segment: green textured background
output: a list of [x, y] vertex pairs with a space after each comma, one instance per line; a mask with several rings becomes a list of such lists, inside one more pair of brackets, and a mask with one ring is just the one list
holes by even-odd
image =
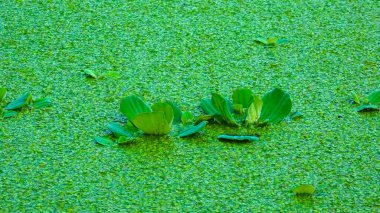
[[[7, 102], [28, 90], [35, 96], [50, 96], [55, 104], [51, 108], [24, 113], [18, 117], [0, 121], [0, 211], [108, 211], [128, 208], [135, 211], [314, 211], [379, 211], [379, 157], [379, 114], [373, 113], [363, 115], [356, 113], [348, 102], [352, 90], [363, 96], [379, 86], [379, 44], [380, 2], [371, 0], [277, 1], [182, 1], [55, 1], [1, 0], [0, 5], [0, 85], [9, 88]], [[109, 148], [93, 144], [93, 138], [104, 133], [107, 123], [121, 118], [118, 112], [120, 98], [126, 95], [140, 94], [150, 103], [166, 98], [181, 104], [182, 108], [198, 113], [197, 105], [201, 99], [216, 91], [229, 96], [236, 87], [249, 87], [260, 95], [277, 86], [289, 92], [293, 100], [293, 109], [303, 113], [304, 119], [288, 123], [284, 122], [264, 129], [234, 129], [212, 125], [199, 137], [184, 140], [173, 137], [143, 137], [129, 146]], [[260, 142], [248, 144], [221, 143], [215, 139], [219, 133], [241, 133], [257, 133], [261, 135]], [[312, 199], [296, 199], [290, 189], [302, 183], [312, 183], [318, 188]], [[272, 48], [266, 48], [253, 42], [255, 37], [275, 37], [288, 39], [290, 43]], [[98, 81], [85, 78], [81, 72], [86, 68], [109, 77]]]

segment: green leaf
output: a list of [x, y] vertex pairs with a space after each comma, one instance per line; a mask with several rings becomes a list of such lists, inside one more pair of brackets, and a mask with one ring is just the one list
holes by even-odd
[[118, 123], [114, 122], [111, 123], [107, 126], [110, 131], [117, 137], [124, 136], [128, 137], [132, 137], [133, 135], [133, 133], [128, 131], [126, 128]]
[[256, 123], [259, 119], [261, 114], [263, 103], [262, 99], [258, 95], [254, 96], [254, 100], [252, 104], [249, 106], [246, 119], [247, 124], [252, 124]]
[[217, 111], [221, 113], [220, 114], [223, 120], [228, 124], [238, 126], [240, 125], [233, 119], [229, 106], [228, 102], [225, 98], [220, 95], [216, 93], [212, 93], [212, 100], [211, 98], [212, 104]]
[[196, 133], [197, 133], [203, 129], [207, 124], [209, 122], [205, 121], [200, 122], [198, 125], [191, 125], [186, 127], [179, 133], [179, 137], [184, 138], [182, 137], [187, 137], [195, 134]]
[[276, 43], [280, 45], [280, 44], [284, 44], [289, 43], [289, 40], [284, 38], [279, 38], [281, 39], [278, 39]]
[[117, 144], [118, 143], [108, 138], [104, 137], [95, 137], [95, 141], [99, 144], [106, 146], [112, 146]]
[[129, 120], [133, 120], [138, 114], [149, 112], [152, 112], [151, 108], [141, 99], [137, 96], [134, 95], [126, 97], [123, 99], [122, 100], [120, 106], [120, 110], [122, 114], [124, 114]]
[[184, 125], [192, 123], [194, 119], [194, 117], [192, 113], [188, 111], [186, 111], [182, 113], [182, 117], [181, 118], [182, 124], [184, 124]]
[[267, 41], [267, 45], [275, 46], [277, 43], [278, 39], [273, 37], [272, 38], [268, 38]]
[[216, 115], [221, 113], [212, 105], [212, 103], [211, 99], [203, 99], [201, 102], [200, 106], [204, 112], [208, 115]]
[[375, 111], [379, 111], [380, 109], [375, 105], [362, 105], [354, 109], [358, 112], [366, 112]]
[[298, 111], [294, 112], [288, 117], [292, 120], [296, 120], [299, 119], [303, 117], [302, 113], [298, 112]]
[[161, 135], [168, 134], [170, 131], [171, 125], [168, 121], [163, 111], [156, 111], [152, 112], [148, 112], [139, 114], [132, 120], [132, 122], [137, 128], [141, 130], [146, 134]]
[[37, 100], [33, 102], [33, 107], [39, 109], [51, 106], [52, 103], [51, 102], [50, 98], [40, 98], [42, 99], [37, 99]]
[[163, 103], [157, 103], [152, 106], [152, 110], [155, 112], [163, 112], [167, 123], [171, 126], [174, 118], [174, 114], [173, 109], [169, 103], [165, 103], [165, 102]]
[[244, 136], [238, 135], [230, 135], [222, 134], [217, 137], [219, 141], [230, 141], [245, 142], [258, 141], [259, 139], [258, 137], [249, 135]]
[[5, 88], [0, 88], [0, 104], [5, 98], [7, 93], [7, 89]]
[[134, 139], [133, 137], [120, 136], [120, 138], [119, 136], [116, 142], [119, 144], [124, 144], [132, 142]]
[[277, 88], [264, 95], [263, 99], [262, 97], [263, 104], [260, 118], [260, 122], [264, 122], [275, 123], [282, 121], [290, 112], [292, 107], [292, 103], [289, 94], [280, 89]]
[[267, 45], [268, 43], [267, 39], [266, 38], [258, 37], [259, 38], [255, 38], [254, 41], [261, 44]]
[[236, 113], [241, 115], [244, 114], [244, 110], [243, 105], [239, 104], [233, 104], [233, 111], [236, 112]]
[[83, 71], [86, 76], [89, 77], [96, 79], [99, 77], [95, 74], [95, 72], [89, 69], [84, 69]]
[[352, 96], [354, 103], [359, 104], [361, 103], [359, 96], [354, 92], [350, 93], [352, 94]]
[[29, 104], [31, 101], [32, 100], [32, 96], [28, 93], [24, 93], [24, 94], [15, 100], [13, 101], [4, 108], [7, 110], [14, 110], [22, 107]]
[[293, 192], [297, 194], [295, 195], [310, 195], [314, 194], [315, 190], [315, 187], [312, 185], [308, 184], [304, 184], [299, 186], [298, 186], [292, 190], [294, 191]]
[[182, 112], [180, 108], [179, 109], [178, 105], [172, 102], [168, 101], [167, 101], [163, 103], [167, 103], [172, 107], [174, 115], [173, 122], [176, 123], [180, 123], [181, 121]]
[[373, 104], [375, 105], [380, 104], [380, 89], [378, 89], [372, 92], [368, 95], [368, 99], [369, 103]]
[[17, 111], [9, 110], [5, 110], [3, 113], [3, 117], [6, 118], [8, 118], [16, 116], [18, 113]]
[[234, 105], [238, 104], [242, 105], [243, 108], [248, 108], [251, 104], [253, 101], [253, 92], [249, 89], [235, 89], [232, 96], [233, 102]]

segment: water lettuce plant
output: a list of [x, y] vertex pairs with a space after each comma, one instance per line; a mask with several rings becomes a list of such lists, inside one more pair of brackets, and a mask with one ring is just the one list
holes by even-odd
[[353, 92], [353, 103], [358, 104], [362, 104], [357, 107], [354, 109], [358, 112], [378, 111], [380, 110], [380, 89], [376, 89], [370, 93], [364, 101], [360, 101], [360, 99], [358, 95], [357, 94]]
[[200, 106], [206, 114], [213, 117], [216, 122], [234, 126], [240, 126], [243, 124], [249, 125], [258, 124], [277, 123], [283, 120], [291, 112], [292, 104], [289, 94], [280, 89], [276, 88], [266, 94], [262, 97], [255, 95], [251, 90], [244, 88], [239, 88], [234, 91], [232, 97], [232, 103], [231, 101], [216, 93], [212, 93], [211, 99], [202, 99]]

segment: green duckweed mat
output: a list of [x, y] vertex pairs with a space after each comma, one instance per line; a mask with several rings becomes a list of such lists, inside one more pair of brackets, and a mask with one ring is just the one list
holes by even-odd
[[[42, 110], [27, 111], [16, 117], [0, 121], [0, 212], [62, 212], [119, 211], [127, 209], [132, 212], [375, 212], [380, 208], [379, 128], [380, 120], [379, 113], [358, 114], [349, 102], [352, 90], [363, 96], [380, 86], [379, 2], [367, 0], [277, 1], [169, 1], [85, 1], [65, 0], [61, 1], [3, 0], [0, 4], [0, 85], [8, 88], [7, 103], [27, 90], [35, 96], [52, 98], [53, 106]], [[184, 109], [199, 115], [199, 101], [214, 91], [230, 97], [234, 88], [247, 87], [261, 95], [277, 86], [291, 93], [293, 110], [302, 112], [304, 117], [298, 121], [284, 122], [269, 127], [250, 129], [211, 125], [198, 137], [181, 139], [171, 136], [159, 137], [143, 136], [130, 145], [116, 147], [105, 147], [94, 144], [94, 137], [104, 134], [107, 123], [123, 119], [118, 111], [120, 98], [133, 94], [141, 95], [150, 103], [166, 99], [176, 102]], [[246, 144], [222, 143], [215, 138], [221, 133], [260, 134], [260, 141]], [[316, 190], [313, 196], [308, 198], [295, 197], [291, 189], [302, 184], [313, 184]], [[254, 41], [257, 37], [287, 39], [288, 43], [269, 48]], [[83, 76], [83, 69], [90, 69], [106, 78], [95, 80]]]

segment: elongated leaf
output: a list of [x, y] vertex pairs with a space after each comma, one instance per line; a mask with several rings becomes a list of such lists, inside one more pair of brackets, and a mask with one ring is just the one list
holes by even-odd
[[3, 112], [3, 116], [4, 118], [8, 118], [16, 116], [18, 113], [19, 112], [11, 110], [7, 110]]
[[357, 104], [360, 104], [361, 102], [359, 96], [354, 92], [350, 93], [352, 94], [353, 102]]
[[163, 112], [167, 123], [171, 126], [174, 118], [174, 114], [173, 109], [170, 104], [166, 103], [157, 103], [152, 106], [152, 110], [155, 112]]
[[0, 104], [5, 98], [7, 93], [7, 89], [5, 88], [0, 88]]
[[234, 119], [232, 116], [230, 109], [230, 108], [226, 99], [220, 95], [216, 93], [212, 93], [212, 100], [211, 98], [212, 104], [217, 111], [221, 113], [220, 114], [223, 120], [228, 124], [232, 125], [239, 126], [239, 125]]
[[96, 79], [99, 77], [95, 74], [95, 72], [89, 69], [85, 69], [84, 71], [83, 69], [84, 74], [88, 77], [90, 77]]
[[179, 137], [184, 138], [182, 137], [187, 137], [195, 134], [196, 133], [197, 133], [203, 129], [207, 124], [208, 123], [207, 121], [203, 121], [201, 122], [197, 125], [191, 125], [186, 127], [180, 132]]
[[128, 137], [132, 137], [133, 135], [133, 133], [129, 131], [123, 126], [118, 123], [114, 122], [111, 123], [107, 126], [110, 131], [117, 137], [124, 136]]
[[253, 92], [249, 89], [236, 89], [233, 93], [232, 97], [234, 106], [235, 105], [238, 104], [242, 105], [243, 108], [248, 108], [251, 104], [253, 101]]
[[52, 103], [51, 102], [50, 98], [40, 98], [42, 99], [37, 99], [37, 100], [33, 102], [33, 107], [39, 109], [51, 106]]
[[186, 111], [182, 113], [182, 117], [181, 118], [182, 124], [189, 124], [193, 122], [194, 117], [192, 113], [188, 111]]
[[180, 108], [179, 108], [177, 104], [173, 103], [174, 102], [166, 101], [168, 102], [164, 102], [170, 104], [171, 108], [172, 107], [174, 115], [173, 122], [174, 123], [180, 123], [181, 121], [182, 112]]
[[367, 112], [374, 111], [378, 111], [380, 110], [379, 107], [378, 107], [375, 105], [362, 105], [354, 109], [358, 112]]
[[120, 136], [117, 140], [116, 142], [119, 144], [126, 144], [132, 142], [135, 138], [132, 137]]
[[268, 44], [268, 40], [266, 38], [258, 37], [259, 38], [255, 38], [254, 41], [260, 44], [262, 44], [267, 45]]
[[15, 100], [13, 101], [4, 108], [7, 110], [14, 110], [22, 107], [30, 103], [32, 99], [32, 96], [28, 93], [26, 93], [24, 94]]
[[120, 108], [121, 113], [125, 115], [129, 120], [133, 120], [137, 115], [143, 113], [150, 112], [152, 111], [150, 107], [142, 100], [137, 96], [133, 95], [131, 96], [126, 97], [121, 101]]
[[138, 114], [132, 121], [132, 123], [146, 134], [161, 135], [168, 134], [170, 131], [170, 127], [171, 127], [170, 123], [168, 123], [164, 112], [160, 111], [156, 111], [154, 112], [150, 112]]
[[262, 99], [258, 95], [254, 96], [254, 100], [252, 104], [249, 106], [246, 119], [247, 124], [252, 124], [256, 123], [259, 119], [261, 114], [263, 103]]
[[106, 146], [112, 146], [117, 144], [118, 143], [108, 138], [104, 137], [95, 137], [95, 141], [99, 144]]
[[244, 136], [238, 135], [230, 135], [222, 134], [218, 136], [218, 140], [225, 141], [230, 141], [245, 142], [258, 141], [259, 139], [258, 137], [249, 135]]
[[4, 109], [0, 107], [0, 118], [2, 118], [3, 117]]
[[294, 112], [288, 117], [292, 120], [296, 120], [302, 118], [303, 116], [301, 112], [295, 111], [297, 112]]
[[216, 115], [221, 113], [212, 105], [212, 103], [211, 99], [203, 99], [201, 102], [200, 106], [204, 112], [208, 115]]
[[277, 88], [264, 95], [263, 99], [262, 97], [263, 104], [260, 119], [258, 119], [262, 122], [276, 123], [282, 121], [290, 112], [292, 107], [292, 103], [289, 94], [280, 89]]
[[310, 195], [314, 194], [315, 190], [315, 187], [312, 185], [308, 184], [305, 184], [301, 185], [293, 189], [293, 192], [297, 194], [295, 195]]
[[368, 100], [370, 104], [374, 104], [375, 105], [380, 104], [380, 89], [378, 89], [372, 92], [368, 95]]

